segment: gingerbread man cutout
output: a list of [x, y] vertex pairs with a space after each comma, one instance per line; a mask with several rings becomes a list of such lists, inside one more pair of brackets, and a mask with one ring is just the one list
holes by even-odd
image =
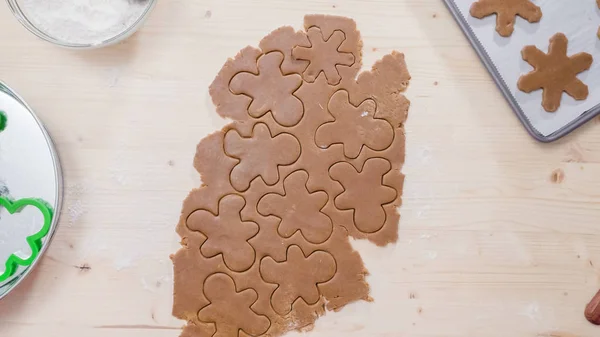
[[270, 326], [270, 322], [268, 318], [264, 316], [256, 314], [251, 308], [258, 298], [256, 291], [252, 289], [247, 289], [237, 292], [235, 284], [231, 277], [223, 273], [217, 273], [209, 276], [204, 283], [204, 295], [210, 302], [210, 304], [201, 309], [197, 315], [201, 322], [214, 323], [216, 327], [216, 331], [213, 337], [222, 337], [239, 336], [239, 329], [251, 336], [257, 336], [266, 332]]
[[383, 119], [378, 119], [374, 117], [376, 109], [376, 105], [374, 101], [369, 99], [364, 101], [357, 107], [353, 105], [349, 102], [349, 93], [343, 89], [333, 94], [329, 102], [328, 107], [329, 111], [335, 120], [324, 124], [317, 129], [315, 138], [316, 142], [319, 147], [326, 148], [335, 143], [342, 143], [344, 148], [344, 153], [347, 158], [355, 158], [359, 156], [363, 146], [366, 146], [374, 150], [379, 151], [383, 150], [390, 146], [394, 138], [394, 133], [393, 128], [390, 123]]
[[248, 112], [253, 118], [258, 118], [270, 111], [275, 121], [284, 126], [292, 126], [297, 124], [303, 116], [304, 111], [302, 102], [293, 94], [302, 84], [302, 78], [299, 74], [283, 75], [280, 68], [284, 59], [284, 55], [279, 52], [272, 52], [263, 56], [258, 59], [258, 74], [243, 72], [239, 73], [233, 77], [230, 83], [230, 89], [235, 94], [243, 94], [253, 98], [248, 108]]
[[192, 213], [187, 220], [187, 226], [192, 230], [198, 231], [206, 236], [206, 240], [200, 248], [201, 253], [208, 258], [221, 254], [225, 263], [229, 269], [239, 272], [249, 269], [254, 262], [255, 256], [255, 252], [252, 246], [247, 241], [258, 233], [259, 228], [256, 223], [249, 221], [242, 221], [240, 213], [246, 203], [242, 196], [231, 194], [222, 198], [219, 202], [219, 207], [217, 215], [205, 210], [198, 210]]
[[319, 244], [324, 242], [331, 236], [333, 229], [333, 225], [331, 219], [325, 214], [322, 211], [328, 200], [327, 193], [323, 191], [309, 192], [306, 186], [308, 179], [308, 173], [305, 171], [296, 171], [284, 179], [284, 196], [276, 193], [270, 193], [262, 197], [258, 204], [258, 212], [265, 216], [274, 215], [280, 219], [280, 223], [278, 229], [278, 233], [283, 237], [288, 238], [292, 236], [295, 232], [299, 230], [306, 240], [312, 243]]
[[259, 123], [254, 126], [251, 137], [247, 138], [243, 137], [235, 130], [229, 130], [225, 136], [224, 145], [225, 153], [229, 156], [239, 159], [240, 161], [232, 170], [230, 176], [231, 183], [234, 188], [239, 191], [244, 191], [248, 189], [252, 180], [260, 176], [268, 186], [275, 184], [279, 181], [279, 174], [278, 167], [292, 164], [300, 157], [300, 144], [298, 140], [290, 134], [285, 133], [272, 137], [269, 129], [264, 123]]
[[271, 303], [275, 311], [280, 314], [284, 315], [290, 312], [293, 304], [298, 298], [302, 298], [308, 305], [317, 303], [321, 295], [318, 288], [318, 284], [326, 282], [332, 279], [336, 271], [336, 262], [332, 255], [324, 251], [317, 251], [306, 257], [300, 247], [293, 245], [288, 248], [286, 261], [282, 262], [277, 262], [270, 257], [266, 257], [261, 260], [260, 271], [262, 277], [266, 282], [278, 284], [278, 288], [274, 292], [271, 298]]
[[303, 77], [308, 83], [313, 83], [322, 71], [325, 75], [327, 82], [331, 85], [336, 85], [340, 83], [341, 77], [336, 67], [339, 65], [344, 66], [350, 66], [354, 64], [354, 55], [351, 53], [339, 52], [338, 49], [346, 38], [344, 33], [339, 30], [334, 31], [332, 35], [327, 39], [324, 38], [320, 29], [316, 27], [311, 27], [307, 33], [312, 47], [297, 46], [293, 49], [292, 54], [296, 59], [309, 61], [310, 63], [304, 72]]
[[389, 186], [383, 185], [383, 176], [391, 170], [391, 165], [388, 160], [381, 158], [371, 158], [365, 162], [361, 171], [357, 171], [351, 164], [344, 162], [337, 163], [330, 168], [330, 176], [344, 187], [344, 191], [336, 197], [334, 201], [337, 208], [341, 210], [354, 210], [354, 220], [356, 228], [362, 232], [367, 233], [374, 233], [381, 229], [385, 223], [386, 215], [383, 205], [391, 202], [396, 199], [397, 191]]

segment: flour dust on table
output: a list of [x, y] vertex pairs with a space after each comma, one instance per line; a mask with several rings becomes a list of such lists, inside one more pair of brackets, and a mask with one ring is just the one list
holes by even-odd
[[108, 40], [125, 31], [140, 19], [150, 4], [151, 0], [19, 0], [18, 5], [30, 22], [44, 33], [56, 39], [67, 43], [78, 44], [96, 43]]

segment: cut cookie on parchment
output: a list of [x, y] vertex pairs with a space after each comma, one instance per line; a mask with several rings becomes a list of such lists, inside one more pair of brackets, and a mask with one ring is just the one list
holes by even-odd
[[583, 100], [587, 98], [588, 94], [588, 87], [581, 81], [577, 77], [578, 74], [590, 68], [593, 61], [592, 55], [584, 52], [576, 54], [572, 56], [567, 56], [567, 49], [568, 41], [565, 35], [561, 33], [556, 33], [550, 40], [548, 54], [546, 54], [534, 46], [527, 46], [522, 49], [522, 58], [531, 65], [534, 69], [529, 73], [520, 77], [517, 84], [518, 88], [522, 91], [529, 93], [539, 89], [543, 89], [542, 104], [543, 108], [549, 112], [555, 112], [560, 105], [562, 93], [565, 92], [577, 100]]
[[220, 115], [234, 120], [221, 130], [201, 139], [193, 162], [202, 179], [202, 185], [190, 192], [184, 203], [177, 230], [183, 247], [172, 256], [174, 267], [174, 315], [187, 322], [181, 337], [278, 336], [288, 331], [309, 328], [327, 310], [339, 310], [349, 303], [360, 300], [370, 301], [366, 270], [360, 256], [350, 245], [350, 238], [366, 239], [380, 246], [397, 241], [399, 214], [404, 178], [405, 133], [404, 126], [410, 102], [402, 94], [410, 79], [402, 53], [393, 52], [374, 64], [372, 70], [360, 73], [362, 41], [353, 19], [310, 14], [305, 19], [303, 32], [286, 27], [275, 30], [260, 42], [260, 49], [247, 47], [225, 64], [210, 87], [210, 93]]
[[[597, 35], [600, 40], [600, 26], [597, 32]], [[598, 8], [600, 8], [600, 0], [596, 0]]]
[[531, 0], [479, 0], [471, 5], [470, 12], [471, 16], [480, 19], [491, 15], [496, 14], [496, 30], [501, 36], [506, 37], [510, 36], [513, 33], [516, 16], [519, 16], [531, 23], [539, 22], [542, 16], [542, 12], [540, 8], [534, 4]]

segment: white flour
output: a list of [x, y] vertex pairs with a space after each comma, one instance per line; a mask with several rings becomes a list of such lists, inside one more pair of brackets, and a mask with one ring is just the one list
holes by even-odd
[[150, 0], [19, 0], [18, 3], [24, 14], [36, 27], [49, 36], [67, 43], [80, 44], [92, 44], [107, 40], [125, 31], [139, 19], [150, 4]]

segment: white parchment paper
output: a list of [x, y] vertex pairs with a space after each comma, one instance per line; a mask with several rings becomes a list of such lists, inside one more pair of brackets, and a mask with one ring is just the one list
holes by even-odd
[[[508, 38], [501, 37], [495, 30], [496, 16], [492, 15], [481, 20], [470, 16], [469, 9], [474, 0], [453, 0], [498, 70], [516, 101], [532, 125], [540, 134], [547, 136], [559, 130], [579, 117], [584, 113], [600, 104], [600, 41], [596, 35], [600, 24], [600, 13], [595, 0], [534, 0], [532, 1], [543, 10], [541, 22], [532, 24], [517, 16], [514, 33]], [[520, 76], [532, 70], [531, 66], [522, 59], [521, 51], [525, 45], [535, 45], [546, 54], [550, 37], [559, 32], [565, 34], [569, 40], [568, 55], [584, 52], [590, 53], [594, 59], [591, 69], [581, 74], [577, 77], [589, 86], [589, 97], [585, 100], [578, 102], [563, 92], [560, 108], [556, 112], [548, 113], [541, 107], [542, 89], [529, 94], [519, 91], [516, 84]]]

